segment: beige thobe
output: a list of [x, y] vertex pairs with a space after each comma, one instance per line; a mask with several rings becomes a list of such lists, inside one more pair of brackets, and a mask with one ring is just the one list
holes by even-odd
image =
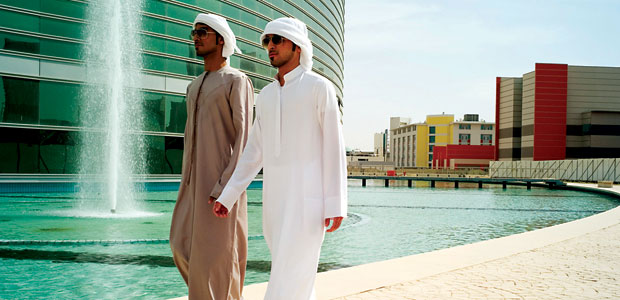
[[228, 66], [215, 71], [203, 73], [190, 83], [187, 89], [187, 119], [185, 131], [182, 178], [177, 201], [173, 214], [170, 235], [170, 243], [175, 263], [188, 286], [190, 299], [241, 299], [247, 256], [247, 198], [245, 192], [241, 196], [235, 206], [230, 209], [228, 218], [216, 218], [212, 212], [213, 204], [208, 204], [209, 196], [218, 197], [231, 175], [246, 143], [252, 120], [254, 93], [252, 83], [245, 74]]

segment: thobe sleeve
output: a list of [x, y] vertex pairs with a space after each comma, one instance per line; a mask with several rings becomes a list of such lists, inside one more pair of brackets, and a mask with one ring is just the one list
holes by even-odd
[[347, 170], [345, 146], [342, 130], [342, 125], [335, 90], [331, 83], [325, 81], [325, 83], [318, 86], [316, 93], [318, 99], [317, 111], [322, 133], [322, 167], [324, 210], [324, 214], [325, 218], [339, 217], [346, 217], [347, 213]]
[[254, 98], [253, 86], [249, 78], [244, 77], [236, 77], [233, 81], [229, 98], [232, 113], [233, 125], [235, 129], [236, 136], [230, 161], [213, 188], [210, 196], [217, 199], [231, 176], [247, 142], [248, 136], [252, 122], [252, 113]]
[[263, 166], [263, 151], [262, 136], [260, 99], [257, 99], [256, 110], [257, 116], [251, 129], [247, 144], [231, 177], [226, 185], [217, 201], [226, 207], [230, 211], [241, 194], [252, 181]]

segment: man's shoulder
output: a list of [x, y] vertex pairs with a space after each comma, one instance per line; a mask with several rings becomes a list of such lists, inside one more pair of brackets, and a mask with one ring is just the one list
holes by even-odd
[[333, 84], [327, 78], [312, 71], [306, 71], [305, 74], [303, 81], [304, 79], [308, 83], [312, 84], [316, 86], [330, 86]]
[[279, 84], [280, 83], [276, 80], [275, 80], [268, 84], [260, 90], [259, 95], [272, 90], [276, 88]]
[[247, 79], [247, 75], [238, 69], [231, 67], [227, 67], [222, 70], [222, 75], [227, 78], [233, 80], [243, 80]]

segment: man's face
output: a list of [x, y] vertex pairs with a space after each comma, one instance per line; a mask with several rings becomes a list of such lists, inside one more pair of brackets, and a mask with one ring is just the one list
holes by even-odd
[[[288, 63], [292, 60], [296, 60], [299, 61], [299, 54], [300, 50], [298, 46], [294, 52], [292, 48], [294, 44], [287, 39], [276, 35], [271, 34], [267, 34], [264, 39], [263, 44], [268, 52], [269, 59], [272, 66], [278, 68]], [[265, 44], [264, 41], [269, 40], [269, 42]], [[276, 42], [280, 43], [274, 43], [274, 39]]]
[[212, 53], [217, 50], [217, 46], [216, 35], [215, 31], [208, 26], [207, 25], [198, 23], [195, 27], [195, 29], [191, 37], [194, 42], [196, 53], [197, 56], [204, 57]]

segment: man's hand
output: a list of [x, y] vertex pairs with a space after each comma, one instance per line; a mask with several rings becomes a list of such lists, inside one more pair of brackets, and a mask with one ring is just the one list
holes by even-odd
[[[219, 202], [215, 202], [214, 206], [213, 207], [213, 212], [215, 216], [220, 218], [224, 218], [228, 217], [228, 209], [223, 205]], [[213, 202], [210, 197], [210, 203]]]
[[325, 227], [329, 227], [330, 221], [332, 224], [332, 226], [326, 230], [328, 231], [326, 232], [332, 232], [338, 229], [340, 226], [344, 218], [342, 217], [336, 217], [332, 218], [326, 218], [325, 221]]

